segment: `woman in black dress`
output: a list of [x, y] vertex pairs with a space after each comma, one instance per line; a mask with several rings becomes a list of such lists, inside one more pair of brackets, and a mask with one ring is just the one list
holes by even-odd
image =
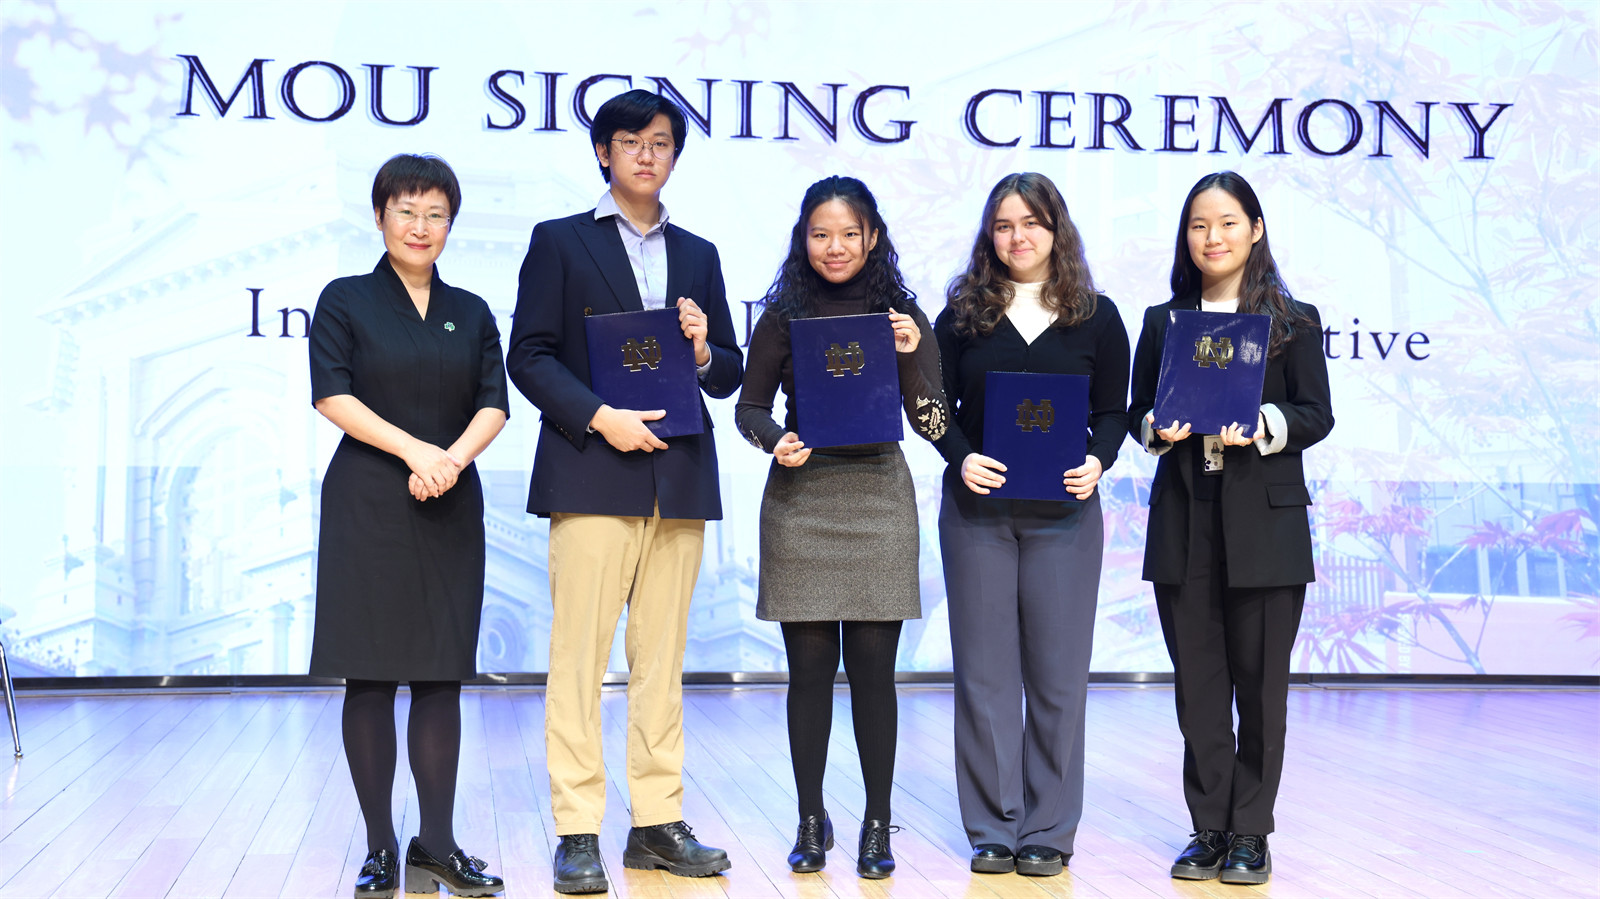
[[[1200, 178], [1185, 200], [1176, 239], [1169, 302], [1147, 309], [1133, 364], [1130, 433], [1160, 459], [1152, 482], [1143, 579], [1151, 581], [1167, 647], [1174, 667], [1176, 712], [1184, 741], [1183, 786], [1195, 833], [1170, 870], [1174, 878], [1256, 884], [1268, 881], [1271, 869], [1266, 836], [1274, 830], [1273, 810], [1282, 772], [1290, 659], [1307, 588], [1314, 575], [1302, 451], [1326, 437], [1334, 424], [1318, 309], [1292, 298], [1273, 261], [1260, 204], [1248, 182], [1231, 171]], [[1155, 421], [1152, 414], [1169, 316], [1174, 309], [1270, 315], [1270, 340], [1260, 409], [1256, 421], [1233, 424], [1218, 435], [1191, 435], [1189, 423]]]
[[[842, 656], [849, 681], [854, 728], [866, 796], [857, 867], [860, 877], [888, 878], [895, 867], [890, 847], [890, 804], [897, 726], [895, 664], [902, 621], [921, 616], [918, 569], [919, 535], [916, 500], [909, 470], [897, 443], [811, 449], [798, 439], [788, 322], [800, 318], [890, 312], [903, 406], [915, 430], [930, 441], [942, 436], [949, 416], [939, 384], [937, 351], [932, 341], [921, 340], [930, 327], [897, 268], [897, 256], [872, 194], [859, 179], [833, 176], [813, 184], [805, 194], [787, 258], [764, 299], [765, 309], [751, 336], [745, 378], [735, 415], [741, 434], [773, 457], [761, 509], [758, 618], [781, 622], [790, 675], [787, 716], [800, 819], [796, 843], [788, 859], [795, 873], [820, 871], [834, 839], [822, 792], [831, 722], [834, 681]], [[789, 399], [783, 426], [772, 419], [775, 394], [780, 384]]]
[[394, 702], [400, 680], [412, 687], [407, 751], [418, 792], [420, 831], [406, 853], [406, 892], [431, 892], [442, 882], [460, 896], [487, 896], [504, 885], [456, 845], [451, 822], [460, 749], [460, 681], [473, 677], [485, 572], [483, 499], [474, 461], [504, 426], [509, 411], [500, 340], [493, 315], [480, 297], [441, 282], [435, 265], [460, 206], [460, 187], [451, 169], [437, 157], [401, 155], [388, 160], [375, 177], [371, 202], [387, 251], [371, 274], [334, 280], [320, 295], [309, 336], [314, 407], [345, 433], [327, 469], [322, 488], [315, 631], [310, 674], [347, 679], [343, 716], [344, 745], [366, 826], [369, 852], [354, 889], [357, 897], [391, 897], [398, 887], [398, 844], [390, 811], [396, 760]]
[[[1086, 692], [1103, 549], [1103, 528], [1096, 482], [1115, 461], [1126, 427], [1129, 343], [1119, 312], [1094, 286], [1079, 234], [1055, 185], [1040, 173], [1017, 173], [1002, 178], [989, 195], [966, 270], [950, 283], [947, 307], [935, 323], [946, 393], [955, 404], [955, 422], [937, 446], [947, 461], [939, 524], [954, 661], [956, 775], [962, 819], [972, 848], [971, 871], [1058, 875], [1072, 854], [1083, 802]], [[1086, 457], [1061, 461], [1061, 500], [1022, 500], [985, 497], [1005, 481], [1005, 463], [983, 453], [986, 376], [995, 371], [1085, 375], [1090, 378], [1088, 418], [1056, 425], [1089, 430]]]

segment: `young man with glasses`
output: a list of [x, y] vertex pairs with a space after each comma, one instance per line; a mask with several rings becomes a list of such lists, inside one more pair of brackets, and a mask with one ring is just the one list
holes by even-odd
[[542, 414], [527, 511], [551, 518], [548, 562], [553, 609], [545, 730], [553, 814], [560, 842], [554, 857], [555, 890], [564, 894], [608, 889], [597, 840], [605, 808], [606, 778], [601, 749], [601, 685], [618, 619], [626, 606], [629, 671], [627, 767], [632, 822], [623, 865], [703, 877], [729, 868], [726, 852], [699, 844], [682, 818], [682, 668], [689, 605], [702, 553], [705, 520], [721, 518], [717, 463], [708, 412], [703, 433], [659, 439], [644, 423], [662, 417], [661, 410], [613, 409], [591, 390], [584, 318], [591, 315], [676, 307], [683, 334], [692, 340], [701, 389], [712, 397], [729, 397], [740, 385], [743, 361], [727, 305], [718, 252], [712, 244], [672, 224], [659, 198], [687, 138], [684, 114], [672, 101], [635, 89], [605, 102], [595, 114], [589, 137], [608, 189], [593, 210], [536, 225], [520, 275], [518, 297], [507, 357], [509, 377]]

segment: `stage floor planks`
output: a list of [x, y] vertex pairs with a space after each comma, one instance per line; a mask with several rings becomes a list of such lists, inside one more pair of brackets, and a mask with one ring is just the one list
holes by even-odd
[[[783, 861], [795, 831], [782, 688], [686, 689], [686, 818], [705, 842], [727, 848], [734, 868], [719, 878], [687, 879], [622, 869], [625, 694], [608, 688], [604, 702], [610, 802], [602, 846], [618, 898], [1027, 897], [1600, 897], [1600, 691], [1297, 688], [1291, 692], [1288, 754], [1272, 849], [1276, 874], [1264, 888], [1172, 881], [1166, 869], [1189, 835], [1179, 780], [1181, 752], [1169, 688], [1095, 688], [1089, 696], [1086, 810], [1068, 872], [1052, 879], [970, 874], [952, 777], [952, 695], [947, 687], [903, 687], [895, 802], [897, 875], [874, 883], [854, 876], [855, 834], [863, 801], [845, 688], [836, 693], [827, 793], [840, 840], [821, 875], [792, 875]], [[9, 765], [0, 757], [0, 897], [348, 897], [365, 851], [363, 830], [340, 745], [338, 692], [308, 690], [193, 693], [22, 694], [17, 701], [26, 757]], [[543, 693], [537, 689], [485, 688], [463, 694], [464, 740], [456, 825], [459, 842], [508, 881], [507, 897], [549, 896], [554, 839], [543, 753]], [[394, 810], [403, 845], [417, 825], [402, 732]]]

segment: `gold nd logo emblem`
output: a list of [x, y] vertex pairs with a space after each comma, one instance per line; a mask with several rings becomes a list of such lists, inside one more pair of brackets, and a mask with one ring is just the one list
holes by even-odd
[[1025, 400], [1017, 406], [1018, 417], [1016, 422], [1019, 429], [1025, 433], [1035, 429], [1047, 434], [1054, 422], [1054, 414], [1052, 402], [1048, 398], [1041, 401], [1037, 405], [1030, 400]]
[[631, 372], [638, 372], [647, 367], [653, 370], [658, 369], [661, 358], [661, 349], [655, 336], [646, 336], [642, 342], [634, 338], [629, 338], [621, 348], [624, 366]]
[[1214, 342], [1210, 336], [1205, 336], [1195, 342], [1196, 353], [1192, 360], [1197, 362], [1199, 368], [1207, 368], [1214, 362], [1220, 370], [1225, 370], [1227, 365], [1233, 358], [1233, 349], [1230, 338], [1223, 337]]
[[847, 346], [842, 348], [837, 342], [832, 343], [826, 352], [827, 364], [827, 370], [835, 377], [843, 377], [847, 371], [853, 375], [860, 375], [864, 364], [864, 353], [858, 341], [850, 341]]

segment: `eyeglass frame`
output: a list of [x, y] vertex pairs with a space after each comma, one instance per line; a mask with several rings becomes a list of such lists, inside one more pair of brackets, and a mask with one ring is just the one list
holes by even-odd
[[[410, 210], [402, 210], [391, 207], [385, 206], [385, 211], [393, 215], [396, 219], [409, 226], [419, 220], [431, 228], [441, 228], [448, 229], [453, 220], [453, 216], [436, 213], [419, 214]], [[442, 221], [435, 222], [431, 216], [439, 216]]]
[[[631, 158], [636, 158], [648, 147], [652, 157], [658, 160], [665, 160], [675, 158], [677, 149], [677, 145], [671, 141], [663, 139], [656, 141], [647, 141], [640, 138], [612, 138], [608, 143], [621, 144], [620, 148], [623, 153]], [[630, 141], [636, 141], [641, 145], [633, 152], [629, 152], [625, 144]], [[657, 145], [658, 143], [665, 144], [667, 148], [663, 151]]]

